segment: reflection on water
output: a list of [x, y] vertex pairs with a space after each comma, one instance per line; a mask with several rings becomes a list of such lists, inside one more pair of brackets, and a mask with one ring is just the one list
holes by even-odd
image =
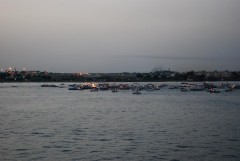
[[39, 84], [32, 83], [28, 84], [18, 84], [15, 88], [8, 84], [1, 85], [0, 92], [0, 156], [1, 160], [198, 160], [240, 160], [240, 91], [236, 91], [228, 93], [210, 94], [206, 92], [189, 92], [171, 91], [164, 89], [148, 92], [143, 90], [142, 95], [133, 95], [128, 91], [120, 91], [116, 93], [109, 91], [96, 92], [82, 91], [70, 91], [64, 88], [41, 88]]

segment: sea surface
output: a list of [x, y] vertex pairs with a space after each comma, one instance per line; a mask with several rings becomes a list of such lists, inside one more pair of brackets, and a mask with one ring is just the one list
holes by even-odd
[[66, 88], [46, 88], [40, 87], [41, 83], [0, 83], [0, 160], [21, 160], [25, 161], [44, 160], [64, 160], [68, 161], [81, 160], [139, 160], [194, 161], [240, 161], [240, 90], [232, 92], [224, 92], [212, 94], [205, 91], [195, 92], [182, 92], [165, 88], [155, 91], [141, 91], [142, 95], [133, 95], [131, 91], [120, 91], [116, 93], [109, 91], [90, 92], [89, 90], [71, 91]]

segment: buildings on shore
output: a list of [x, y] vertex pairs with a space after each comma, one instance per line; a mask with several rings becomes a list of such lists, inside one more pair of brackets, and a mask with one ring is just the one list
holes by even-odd
[[10, 70], [2, 71], [1, 69], [0, 76], [0, 82], [77, 82], [75, 81], [83, 82], [90, 82], [88, 81], [97, 82], [132, 82], [157, 81], [155, 82], [162, 81], [240, 81], [240, 71], [198, 71], [180, 72], [176, 72], [168, 70], [158, 71], [147, 73], [141, 73], [137, 72], [131, 73], [126, 72], [120, 73], [55, 73], [43, 71], [25, 71], [27, 70], [22, 71]]

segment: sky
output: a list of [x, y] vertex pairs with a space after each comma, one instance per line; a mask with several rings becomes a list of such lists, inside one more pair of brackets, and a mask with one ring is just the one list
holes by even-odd
[[197, 71], [204, 70], [208, 71], [213, 70], [224, 71], [222, 70], [240, 71], [240, 0], [20, 0], [0, 0], [0, 68], [5, 69], [11, 67], [15, 67], [18, 71], [23, 69], [56, 72], [86, 72], [90, 73], [101, 72], [150, 72], [154, 69], [163, 69], [183, 72], [193, 70]]

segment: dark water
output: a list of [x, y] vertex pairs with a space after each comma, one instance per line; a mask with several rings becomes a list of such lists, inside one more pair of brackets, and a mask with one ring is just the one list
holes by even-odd
[[70, 91], [66, 89], [58, 88], [41, 88], [39, 84], [17, 84], [19, 87], [10, 87], [14, 84], [1, 84], [0, 91], [0, 160], [167, 160], [184, 161], [189, 160], [193, 161], [228, 160], [236, 161], [240, 159], [240, 90], [227, 93], [212, 94], [205, 92], [181, 92], [177, 90], [162, 89], [159, 91], [149, 92], [145, 92], [141, 95], [134, 95], [129, 91], [121, 91], [117, 93], [113, 93], [110, 91], [94, 92], [84, 91]]

